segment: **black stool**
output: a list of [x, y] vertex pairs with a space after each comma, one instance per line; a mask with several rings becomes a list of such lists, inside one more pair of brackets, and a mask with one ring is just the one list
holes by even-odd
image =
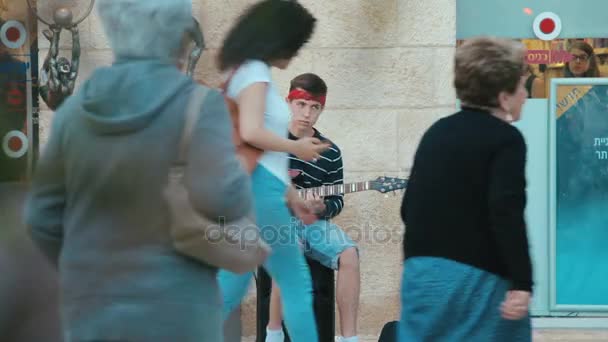
[[[312, 281], [314, 310], [319, 338], [319, 342], [333, 342], [335, 334], [335, 294], [334, 271], [311, 259], [306, 258], [310, 269]], [[266, 337], [266, 329], [269, 318], [269, 310], [272, 281], [268, 274], [261, 268], [259, 268], [257, 278], [257, 329], [256, 342], [264, 342]], [[291, 341], [286, 328], [283, 323], [283, 329], [285, 333], [285, 341]]]

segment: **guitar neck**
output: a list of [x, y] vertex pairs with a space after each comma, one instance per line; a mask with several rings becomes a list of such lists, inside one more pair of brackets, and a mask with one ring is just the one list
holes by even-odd
[[327, 196], [338, 195], [357, 192], [370, 190], [370, 181], [365, 181], [363, 182], [347, 183], [343, 184], [329, 185], [319, 187], [300, 189], [297, 191], [302, 195], [305, 193], [311, 193], [320, 196]]

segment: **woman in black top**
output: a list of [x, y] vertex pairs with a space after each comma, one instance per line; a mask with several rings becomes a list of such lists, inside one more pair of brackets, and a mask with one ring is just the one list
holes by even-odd
[[535, 74], [533, 69], [530, 64], [527, 66], [525, 75], [526, 77], [525, 87], [528, 93], [528, 98], [545, 98], [545, 84], [544, 79]]
[[490, 38], [477, 38], [464, 43], [456, 52], [454, 85], [463, 110], [437, 121], [424, 134], [416, 152], [407, 190], [402, 203], [401, 214], [406, 227], [404, 247], [405, 259], [402, 289], [402, 316], [400, 326], [400, 341], [480, 341], [504, 342], [532, 341], [528, 310], [532, 289], [532, 271], [524, 218], [526, 180], [525, 175], [526, 147], [522, 134], [510, 123], [519, 119], [526, 97], [524, 47], [515, 41]]

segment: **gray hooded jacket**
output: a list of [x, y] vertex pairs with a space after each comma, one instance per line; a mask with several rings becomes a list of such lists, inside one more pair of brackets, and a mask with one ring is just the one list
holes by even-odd
[[[169, 212], [162, 195], [169, 167], [176, 157], [190, 95], [198, 85], [172, 65], [150, 60], [127, 60], [96, 70], [80, 89], [61, 106], [55, 115], [49, 140], [39, 160], [26, 207], [26, 222], [36, 243], [60, 269], [64, 327], [67, 339], [117, 339], [139, 341], [212, 341], [208, 324], [220, 326], [221, 302], [213, 268], [179, 254], [173, 249], [169, 229]], [[210, 219], [225, 218], [227, 222], [244, 216], [251, 211], [252, 201], [249, 177], [241, 167], [232, 144], [230, 119], [222, 95], [214, 90], [208, 90], [188, 155], [187, 182], [195, 208]]]

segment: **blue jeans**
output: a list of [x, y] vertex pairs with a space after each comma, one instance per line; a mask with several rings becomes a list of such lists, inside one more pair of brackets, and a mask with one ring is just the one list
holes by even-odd
[[305, 255], [310, 258], [317, 261], [323, 265], [334, 270], [338, 270], [340, 254], [349, 248], [357, 248], [355, 242], [338, 226], [326, 220], [319, 220], [309, 225], [305, 225], [301, 222], [298, 222], [298, 234], [304, 243], [305, 249]]
[[[263, 167], [258, 165], [252, 175], [253, 190], [256, 216], [261, 236], [272, 248], [272, 252], [263, 266], [281, 290], [285, 323], [293, 342], [313, 342], [318, 341], [317, 331], [312, 302], [312, 289], [310, 273], [302, 251], [299, 246], [299, 241], [296, 230], [297, 221], [291, 216], [285, 201], [287, 186], [276, 177]], [[252, 274], [250, 273], [239, 275], [221, 269], [218, 276], [223, 298], [223, 318], [226, 319], [232, 311], [239, 305], [247, 290]]]

